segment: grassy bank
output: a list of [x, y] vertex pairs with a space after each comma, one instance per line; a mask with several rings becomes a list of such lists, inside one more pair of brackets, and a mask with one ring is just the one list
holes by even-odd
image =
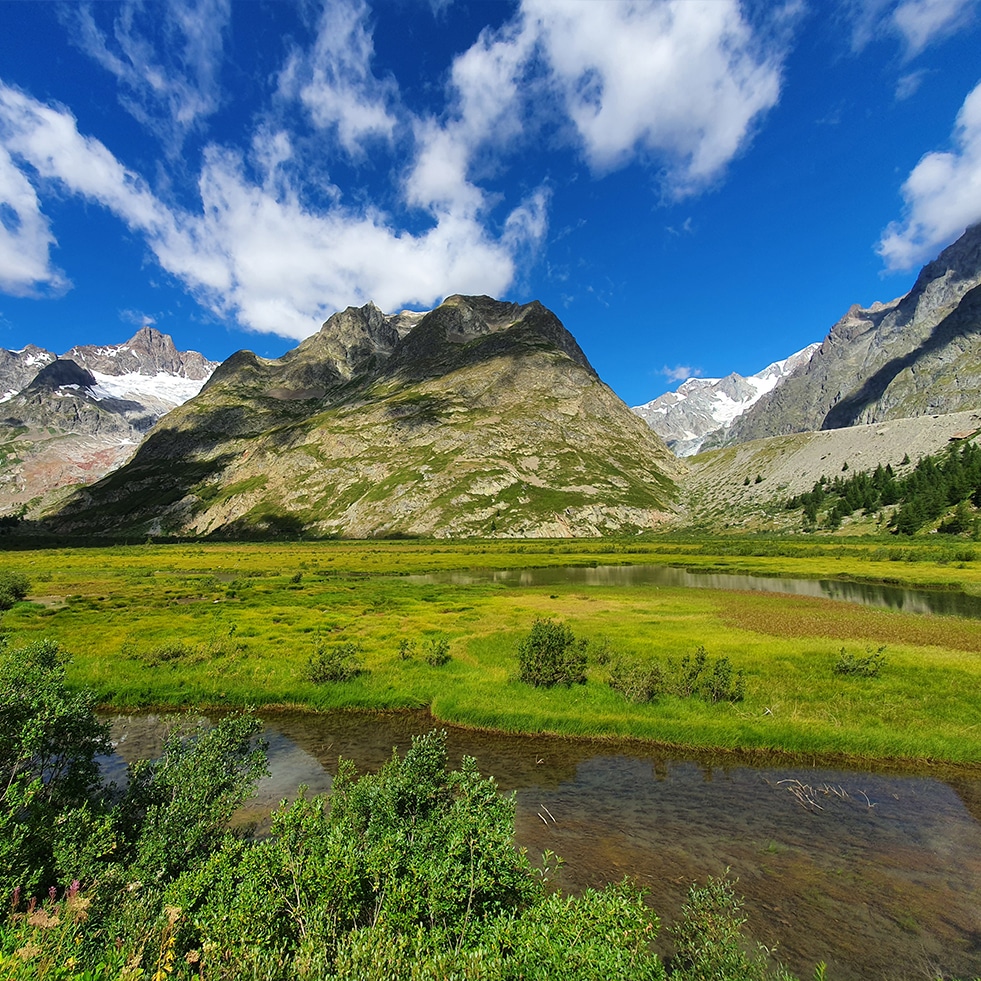
[[[2, 568], [24, 573], [32, 582], [30, 595], [5, 615], [4, 627], [18, 644], [50, 636], [74, 654], [70, 681], [95, 688], [103, 702], [121, 707], [152, 705], [300, 705], [312, 708], [429, 706], [437, 719], [510, 730], [627, 736], [680, 744], [976, 763], [981, 756], [981, 630], [977, 621], [922, 616], [791, 596], [657, 587], [437, 585], [406, 578], [413, 573], [454, 569], [649, 562], [808, 578], [839, 577], [981, 591], [981, 565], [962, 548], [868, 542], [659, 540], [648, 542], [341, 543], [164, 545], [6, 552]], [[663, 695], [650, 704], [633, 704], [608, 686], [610, 650], [638, 663], [676, 663], [700, 646], [744, 674], [745, 698], [733, 703]], [[536, 689], [517, 682], [517, 645], [539, 616], [561, 620], [592, 644], [586, 684], [554, 689]], [[352, 644], [365, 671], [348, 682], [316, 684], [308, 677], [311, 657]], [[860, 658], [884, 645], [885, 664], [876, 678], [834, 673], [841, 652]], [[450, 662], [436, 668], [425, 657], [440, 638], [449, 642]]]

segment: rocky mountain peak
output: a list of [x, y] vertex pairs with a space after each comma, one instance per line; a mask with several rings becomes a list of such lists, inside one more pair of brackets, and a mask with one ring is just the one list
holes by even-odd
[[184, 530], [206, 535], [309, 533], [360, 536], [385, 534], [551, 536], [625, 534], [660, 526], [673, 504], [678, 466], [659, 438], [600, 381], [577, 344], [555, 315], [539, 303], [515, 304], [490, 298], [453, 295], [431, 312], [385, 315], [373, 303], [340, 311], [284, 357], [269, 361], [243, 351], [227, 359], [199, 395], [161, 420], [125, 467], [69, 500], [53, 525], [118, 534], [122, 523], [107, 516], [125, 514], [129, 530]]
[[179, 352], [174, 344], [172, 337], [146, 325], [126, 342], [119, 345], [84, 345], [74, 347], [63, 356], [96, 373], [113, 376], [128, 374], [151, 376], [165, 374], [204, 382], [214, 370], [215, 365], [196, 352]]
[[648, 425], [663, 438], [676, 455], [683, 457], [695, 454], [705, 446], [715, 444], [724, 439], [730, 426], [762, 398], [809, 361], [819, 348], [819, 344], [812, 344], [787, 358], [773, 363], [750, 377], [745, 377], [734, 372], [723, 378], [706, 378], [694, 377], [687, 379], [676, 389], [632, 410], [647, 421]]
[[733, 425], [727, 441], [737, 442], [789, 433], [832, 429], [926, 414], [955, 412], [977, 407], [981, 387], [981, 223], [968, 228], [961, 237], [921, 270], [911, 291], [899, 299], [865, 308], [854, 304], [832, 328], [814, 358], [786, 382], [759, 401]]
[[74, 387], [82, 389], [88, 389], [96, 386], [96, 380], [93, 374], [71, 359], [67, 358], [59, 358], [42, 367], [25, 391], [33, 393], [56, 390], [65, 387]]

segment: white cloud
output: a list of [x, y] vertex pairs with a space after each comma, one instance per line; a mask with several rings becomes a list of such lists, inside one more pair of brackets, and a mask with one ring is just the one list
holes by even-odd
[[895, 93], [895, 97], [897, 101], [903, 101], [913, 96], [920, 87], [927, 73], [926, 70], [919, 70], [907, 74], [903, 76], [898, 80]]
[[689, 366], [680, 365], [673, 367], [664, 366], [659, 373], [664, 375], [670, 383], [685, 381], [690, 378], [699, 377], [703, 374], [702, 369], [694, 369]]
[[903, 0], [895, 9], [892, 15], [892, 24], [905, 42], [908, 57], [914, 57], [931, 44], [950, 36], [970, 20], [977, 5], [977, 0]]
[[952, 35], [972, 19], [978, 7], [978, 0], [887, 0], [839, 0], [847, 18], [851, 21], [853, 50], [860, 52], [877, 37], [892, 36], [902, 40], [907, 58], [913, 58], [929, 46]]
[[367, 28], [369, 10], [364, 0], [332, 0], [324, 4], [315, 44], [309, 53], [295, 48], [279, 78], [280, 94], [301, 100], [316, 125], [323, 129], [335, 129], [340, 143], [351, 157], [364, 155], [363, 140], [370, 138], [391, 139], [397, 120], [387, 106], [396, 96], [394, 83], [377, 79], [372, 73], [373, 42]]
[[[501, 240], [492, 238], [473, 215], [447, 212], [429, 229], [417, 235], [397, 231], [379, 211], [356, 212], [338, 204], [320, 212], [301, 205], [298, 190], [285, 178], [259, 186], [246, 177], [241, 154], [211, 146], [199, 182], [202, 208], [198, 214], [165, 207], [135, 173], [122, 166], [102, 143], [78, 133], [76, 121], [67, 110], [47, 106], [0, 83], [0, 133], [7, 150], [45, 179], [59, 182], [72, 192], [102, 205], [143, 235], [162, 267], [180, 279], [202, 302], [221, 314], [235, 317], [244, 327], [299, 338], [309, 335], [335, 309], [372, 299], [388, 310], [411, 304], [430, 304], [449, 292], [502, 294], [514, 278], [513, 250], [543, 230], [544, 200], [534, 197], [515, 210]], [[16, 190], [34, 192], [24, 173], [11, 163], [9, 184]], [[263, 145], [274, 161], [289, 149], [275, 135]], [[55, 275], [46, 265], [41, 271], [50, 279]]]
[[575, 126], [588, 162], [599, 172], [621, 167], [642, 152], [666, 163], [670, 188], [677, 196], [695, 191], [718, 176], [729, 161], [744, 147], [759, 116], [776, 104], [780, 86], [779, 52], [764, 53], [735, 0], [667, 0], [657, 3], [584, 3], [573, 0], [523, 0], [523, 15], [536, 23], [544, 50], [567, 113]]
[[56, 243], [46, 218], [43, 214], [34, 188], [16, 166], [7, 151], [0, 147], [0, 289], [12, 295], [33, 295], [40, 285], [59, 292], [69, 285], [60, 272], [51, 265], [50, 248]]
[[956, 238], [965, 228], [981, 219], [981, 82], [967, 96], [958, 114], [952, 138], [953, 150], [929, 153], [920, 160], [903, 185], [902, 193], [906, 203], [906, 219], [890, 224], [884, 232], [878, 251], [890, 270], [908, 269], [934, 256], [938, 249]]
[[187, 132], [220, 108], [219, 66], [223, 47], [223, 34], [230, 21], [230, 0], [169, 0], [149, 7], [127, 1], [120, 7], [99, 4], [96, 9], [118, 11], [110, 34], [98, 26], [91, 5], [65, 9], [65, 18], [72, 24], [70, 35], [82, 50], [116, 78], [120, 87], [120, 102], [131, 115], [163, 139], [167, 151], [178, 154]]

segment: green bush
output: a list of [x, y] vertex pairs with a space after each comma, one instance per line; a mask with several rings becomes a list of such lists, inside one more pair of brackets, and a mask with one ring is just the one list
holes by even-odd
[[429, 639], [425, 645], [426, 650], [425, 657], [426, 663], [433, 667], [441, 667], [450, 661], [451, 657], [449, 652], [450, 646], [449, 640], [444, 635], [439, 635]]
[[741, 671], [733, 672], [732, 667], [727, 657], [721, 657], [713, 664], [711, 672], [702, 685], [702, 691], [705, 698], [712, 703], [717, 703], [722, 701], [735, 702], [742, 701], [745, 691], [744, 679]]
[[610, 669], [609, 686], [621, 694], [629, 701], [636, 703], [650, 703], [666, 692], [666, 680], [662, 666], [658, 662], [642, 663], [620, 657], [613, 659]]
[[318, 641], [314, 654], [310, 658], [307, 665], [307, 678], [315, 684], [344, 682], [352, 679], [365, 672], [360, 646], [352, 642], [329, 645]]
[[704, 886], [692, 885], [687, 902], [683, 907], [681, 920], [670, 929], [675, 943], [675, 954], [670, 963], [670, 981], [793, 981], [792, 977], [780, 968], [770, 971], [767, 962], [768, 951], [760, 945], [749, 946], [741, 931], [746, 919], [742, 914], [743, 901], [735, 895], [732, 882], [725, 876], [719, 879], [709, 878]]
[[586, 683], [587, 643], [583, 638], [577, 640], [568, 625], [538, 618], [534, 623], [529, 635], [518, 646], [519, 676], [521, 681], [538, 687], [567, 686]]
[[0, 637], [0, 895], [7, 895], [17, 886], [29, 892], [49, 887], [66, 870], [59, 870], [58, 854], [67, 852], [60, 847], [63, 840], [70, 840], [82, 825], [95, 826], [100, 803], [99, 767], [95, 756], [111, 752], [107, 725], [98, 721], [94, 713], [95, 697], [91, 692], [74, 692], [65, 685], [65, 669], [71, 658], [52, 641], [43, 640], [17, 650], [8, 650]]
[[879, 676], [882, 667], [887, 663], [884, 656], [885, 644], [874, 650], [867, 647], [865, 656], [857, 656], [849, 652], [843, 647], [840, 650], [838, 658], [833, 667], [834, 675], [871, 678]]
[[0, 610], [10, 609], [15, 603], [24, 599], [31, 587], [30, 580], [23, 574], [7, 570], [0, 570]]

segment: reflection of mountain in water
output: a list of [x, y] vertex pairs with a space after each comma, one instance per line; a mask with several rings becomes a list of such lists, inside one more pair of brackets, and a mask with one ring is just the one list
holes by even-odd
[[407, 577], [410, 582], [463, 585], [474, 583], [491, 582], [515, 586], [547, 586], [567, 584], [585, 586], [654, 586], [780, 593], [841, 601], [920, 614], [948, 615], [981, 619], [981, 598], [957, 591], [914, 589], [841, 580], [816, 580], [767, 577], [728, 573], [695, 572], [670, 566], [637, 564], [621, 566], [561, 566], [533, 569], [509, 570], [475, 569], [459, 572], [432, 573]]

